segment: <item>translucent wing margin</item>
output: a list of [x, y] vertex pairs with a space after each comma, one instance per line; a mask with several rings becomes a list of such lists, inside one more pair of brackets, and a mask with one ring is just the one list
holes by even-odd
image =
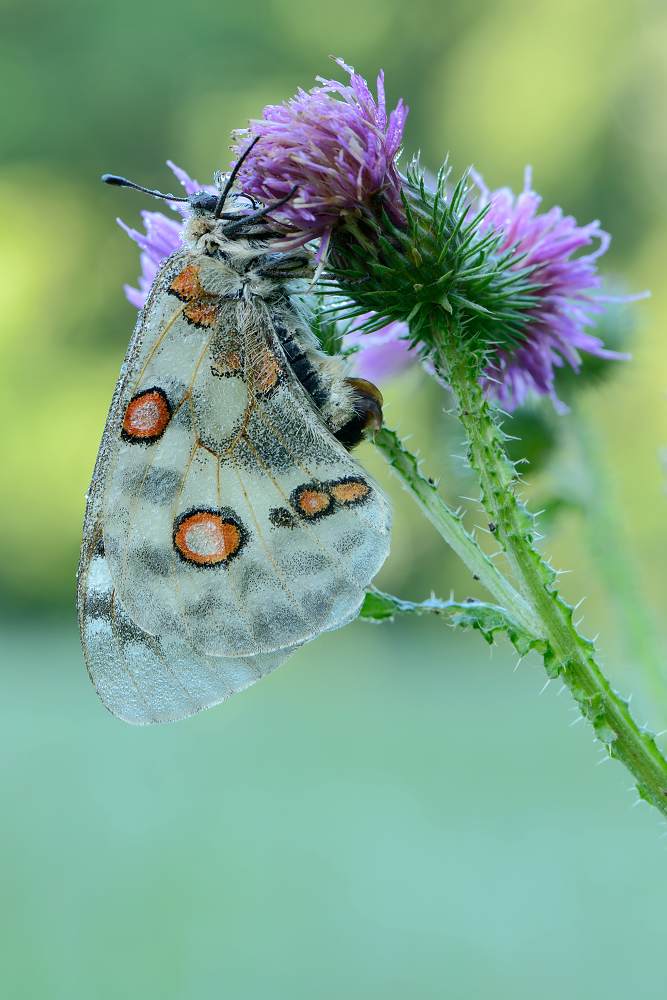
[[126, 722], [138, 725], [176, 721], [213, 706], [249, 686], [283, 663], [294, 652], [294, 648], [248, 658], [211, 657], [200, 654], [186, 641], [152, 636], [138, 628], [116, 596], [102, 546], [99, 542], [86, 568], [85, 586], [80, 598], [80, 616], [83, 647], [91, 678], [102, 701], [111, 712]]

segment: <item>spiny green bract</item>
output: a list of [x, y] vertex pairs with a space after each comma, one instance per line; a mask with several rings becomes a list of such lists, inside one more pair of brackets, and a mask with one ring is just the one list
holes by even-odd
[[497, 252], [502, 236], [495, 230], [481, 237], [479, 229], [488, 207], [474, 215], [468, 197], [467, 173], [459, 182], [450, 197], [446, 191], [447, 169], [443, 166], [439, 174], [435, 193], [426, 186], [418, 161], [413, 161], [401, 190], [407, 218], [406, 229], [396, 228], [379, 206], [380, 221], [351, 220], [333, 232], [330, 266], [321, 287], [329, 293], [343, 292], [349, 299], [336, 314], [342, 320], [373, 312], [363, 328], [371, 332], [394, 320], [409, 321], [411, 337], [429, 349], [435, 347], [429, 320], [435, 311], [452, 316], [451, 327], [478, 356], [481, 364], [488, 353], [503, 347], [512, 348], [523, 340], [529, 311], [535, 304], [536, 285], [530, 283], [529, 269], [516, 269], [516, 258], [511, 251]]

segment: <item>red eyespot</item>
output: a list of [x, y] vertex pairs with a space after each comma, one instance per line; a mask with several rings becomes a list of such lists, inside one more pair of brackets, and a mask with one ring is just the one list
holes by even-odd
[[161, 389], [154, 387], [143, 391], [134, 396], [129, 404], [123, 421], [122, 436], [127, 440], [133, 443], [152, 443], [160, 438], [164, 432], [172, 416], [172, 410], [165, 393]]
[[175, 548], [183, 559], [201, 566], [213, 566], [226, 563], [234, 556], [238, 554], [247, 536], [243, 526], [233, 518], [224, 516], [218, 512], [206, 510], [188, 511], [178, 519], [174, 529], [173, 539]]

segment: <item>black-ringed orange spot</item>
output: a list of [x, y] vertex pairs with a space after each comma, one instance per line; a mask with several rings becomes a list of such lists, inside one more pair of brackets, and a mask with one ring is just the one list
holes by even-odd
[[297, 514], [303, 518], [313, 520], [334, 512], [334, 501], [324, 484], [309, 483], [297, 487], [290, 496], [290, 503]]
[[187, 304], [183, 311], [183, 316], [187, 322], [198, 327], [212, 327], [218, 319], [220, 309], [214, 300], [221, 297], [215, 293], [208, 292], [201, 283], [199, 276], [200, 267], [190, 263], [175, 278], [167, 290], [169, 294], [174, 295]]
[[184, 561], [202, 567], [213, 567], [225, 564], [231, 559], [239, 554], [248, 537], [247, 533], [240, 521], [228, 510], [218, 511], [207, 509], [192, 509], [181, 514], [175, 521], [173, 535], [173, 544], [178, 554]]
[[164, 432], [172, 416], [172, 408], [163, 390], [157, 387], [152, 387], [136, 394], [129, 403], [124, 418], [122, 430], [122, 437], [127, 441], [134, 443], [150, 444], [158, 440]]
[[347, 477], [342, 479], [328, 483], [327, 488], [336, 501], [343, 506], [353, 506], [364, 502], [369, 496], [371, 492], [370, 487], [366, 481], [360, 478], [351, 477]]

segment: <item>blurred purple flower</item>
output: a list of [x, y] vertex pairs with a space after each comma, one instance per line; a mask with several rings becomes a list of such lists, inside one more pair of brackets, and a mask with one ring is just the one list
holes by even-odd
[[359, 317], [343, 338], [342, 349], [357, 348], [356, 352], [350, 357], [353, 365], [353, 375], [364, 378], [374, 383], [379, 384], [399, 374], [419, 360], [417, 352], [411, 349], [408, 337], [409, 332], [408, 323], [397, 321], [391, 322], [379, 330], [369, 333], [363, 333], [356, 329], [374, 314], [369, 313]]
[[[125, 284], [124, 289], [127, 299], [138, 309], [142, 308], [161, 262], [182, 245], [183, 224], [161, 213], [143, 210], [141, 213], [146, 231], [145, 235], [131, 228], [118, 218], [118, 223], [139, 246], [142, 251], [140, 259], [142, 273], [138, 279], [139, 289]], [[202, 190], [216, 194], [216, 188], [209, 186], [203, 187], [170, 161], [166, 162], [183, 186], [188, 196]], [[180, 213], [185, 218], [190, 210], [185, 202], [168, 202], [169, 206]]]
[[[497, 399], [505, 409], [510, 411], [523, 404], [530, 392], [549, 396], [560, 413], [568, 410], [554, 392], [554, 367], [562, 367], [566, 360], [577, 373], [580, 365], [579, 350], [604, 359], [628, 359], [629, 355], [606, 350], [601, 340], [584, 331], [585, 327], [594, 324], [587, 314], [604, 312], [601, 303], [611, 299], [591, 294], [600, 288], [602, 279], [598, 273], [596, 261], [607, 249], [611, 238], [594, 222], [581, 228], [557, 206], [541, 216], [536, 214], [541, 198], [531, 190], [532, 171], [526, 167], [523, 192], [516, 197], [508, 187], [490, 193], [480, 175], [473, 171], [471, 175], [481, 193], [479, 207], [491, 206], [480, 227], [480, 235], [492, 229], [503, 231], [499, 252], [510, 250], [517, 259], [515, 268], [533, 267], [531, 280], [542, 287], [535, 293], [541, 302], [529, 313], [530, 319], [525, 331], [526, 340], [513, 350], [498, 350], [494, 362], [486, 368], [483, 384], [489, 396]], [[600, 246], [592, 253], [571, 260], [573, 254], [596, 238], [600, 240]]]
[[396, 163], [408, 110], [400, 101], [387, 120], [383, 72], [377, 79], [377, 106], [366, 82], [340, 59], [335, 60], [350, 76], [350, 85], [317, 77], [323, 85], [307, 93], [301, 89], [289, 102], [265, 107], [262, 119], [249, 121], [249, 130], [239, 130], [239, 155], [257, 135], [262, 137], [239, 171], [239, 187], [265, 204], [286, 196], [296, 184], [298, 191], [280, 210], [280, 218], [286, 222], [291, 246], [297, 246], [318, 237], [322, 239], [317, 258], [325, 258], [332, 228], [347, 217], [373, 216], [374, 200], [381, 196], [383, 205], [394, 222], [402, 224], [405, 218], [400, 196], [400, 181]]

